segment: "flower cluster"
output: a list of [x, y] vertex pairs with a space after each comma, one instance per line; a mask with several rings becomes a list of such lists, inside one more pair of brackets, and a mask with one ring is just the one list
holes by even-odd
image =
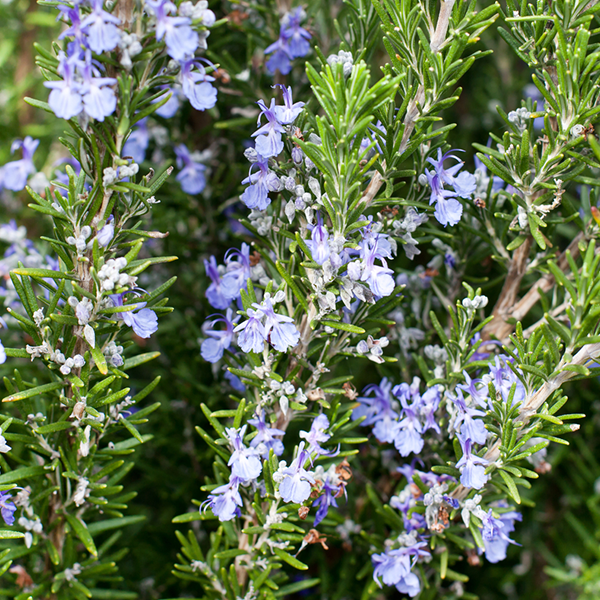
[[[260, 112], [257, 123], [260, 127], [251, 136], [256, 138], [254, 150], [245, 154], [252, 164], [248, 177], [241, 182], [248, 185], [240, 198], [248, 208], [264, 211], [270, 203], [269, 192], [281, 191], [283, 184], [274, 172], [269, 169], [269, 158], [276, 157], [282, 152], [284, 145], [282, 134], [289, 130], [304, 106], [303, 102], [293, 103], [292, 88], [278, 84], [283, 93], [284, 106], [276, 106], [275, 99], [271, 99], [271, 104], [267, 107], [263, 100], [258, 101]], [[266, 124], [261, 125], [263, 116], [266, 120]]]
[[20, 191], [24, 189], [30, 176], [36, 173], [36, 169], [33, 160], [33, 156], [39, 144], [39, 140], [34, 140], [30, 136], [26, 136], [23, 140], [15, 140], [11, 146], [11, 154], [20, 149], [22, 153], [22, 159], [9, 162], [0, 168], [0, 190], [3, 188], [13, 191]]
[[300, 25], [307, 16], [301, 6], [285, 14], [281, 20], [280, 26], [280, 35], [277, 41], [272, 44], [265, 50], [265, 54], [272, 54], [266, 63], [267, 70], [273, 75], [278, 70], [282, 75], [286, 75], [291, 71], [292, 67], [291, 61], [296, 58], [304, 57], [310, 52], [310, 46], [308, 41], [312, 37], [310, 33]]
[[364, 418], [361, 424], [365, 426], [373, 426], [373, 433], [380, 443], [393, 443], [401, 455], [405, 457], [412, 453], [419, 454], [424, 446], [423, 433], [430, 429], [440, 434], [440, 427], [436, 421], [435, 414], [440, 404], [440, 392], [437, 385], [432, 387], [420, 395], [420, 379], [415, 377], [411, 385], [404, 383], [394, 386], [385, 378], [378, 385], [372, 384], [363, 389], [363, 396], [356, 399], [360, 404], [352, 413], [353, 420]]
[[[333, 464], [326, 470], [320, 465], [313, 470], [314, 461], [322, 457], [332, 457], [336, 453], [328, 451], [321, 446], [332, 437], [328, 432], [330, 423], [325, 413], [314, 417], [309, 431], [301, 431], [300, 436], [303, 440], [296, 449], [295, 455], [289, 466], [285, 460], [280, 461], [278, 470], [273, 474], [273, 480], [278, 486], [278, 496], [286, 503], [302, 504], [311, 498], [315, 498], [311, 506], [317, 508], [314, 524], [318, 525], [326, 516], [330, 506], [337, 506], [336, 499], [345, 493], [346, 478], [341, 474], [344, 464], [337, 465]], [[257, 429], [248, 446], [243, 442], [247, 424], [240, 429], [227, 428], [225, 432], [232, 453], [228, 463], [231, 471], [228, 484], [216, 487], [203, 504], [204, 509], [210, 508], [220, 521], [227, 521], [241, 514], [242, 498], [240, 492], [240, 486], [262, 489], [258, 479], [263, 470], [261, 459], [268, 460], [271, 450], [276, 457], [284, 453], [283, 439], [285, 431], [272, 427], [266, 422], [264, 413], [261, 409], [256, 417], [247, 422]]]

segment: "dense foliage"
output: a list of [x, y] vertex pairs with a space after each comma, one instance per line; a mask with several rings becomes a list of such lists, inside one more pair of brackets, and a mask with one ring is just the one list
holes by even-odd
[[598, 190], [600, 147], [595, 131], [600, 93], [598, 2], [558, 0], [546, 3], [365, 0], [326, 2], [111, 0], [13, 2], [1, 4], [0, 222], [0, 365], [5, 385], [0, 421], [0, 597], [49, 599], [238, 598], [597, 598], [600, 588], [600, 468], [597, 445], [600, 270]]

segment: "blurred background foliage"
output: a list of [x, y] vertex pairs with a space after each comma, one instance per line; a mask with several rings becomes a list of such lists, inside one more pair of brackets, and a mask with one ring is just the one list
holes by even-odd
[[[247, 213], [238, 200], [248, 164], [242, 155], [257, 114], [253, 99], [270, 97], [273, 83], [293, 83], [295, 99], [310, 100], [310, 90], [301, 59], [296, 61], [291, 75], [274, 78], [265, 71], [263, 50], [279, 35], [279, 16], [291, 7], [286, 1], [254, 0], [233, 2], [217, 0], [209, 4], [223, 24], [212, 29], [207, 57], [220, 66], [218, 106], [202, 114], [186, 108], [168, 122], [156, 117], [156, 125], [169, 129], [172, 143], [185, 143], [190, 149], [209, 152], [209, 183], [203, 194], [193, 197], [183, 193], [174, 180], [161, 191], [161, 204], [153, 208], [154, 228], [171, 232], [165, 240], [155, 242], [156, 250], [180, 259], [154, 271], [152, 277], [161, 282], [177, 274], [168, 302], [176, 309], [147, 344], [150, 349], [160, 349], [161, 358], [137, 370], [131, 387], [138, 390], [158, 374], [163, 378], [150, 401], [160, 401], [161, 409], [143, 431], [155, 437], [137, 453], [137, 464], [129, 475], [129, 487], [139, 493], [130, 506], [130, 514], [145, 514], [146, 522], [126, 529], [119, 543], [135, 550], [122, 563], [122, 574], [130, 589], [146, 599], [196, 597], [201, 593], [170, 573], [180, 547], [174, 531], [188, 527], [171, 523], [173, 518], [194, 508], [191, 499], [203, 497], [199, 489], [204, 477], [212, 472], [212, 455], [193, 428], [207, 425], [199, 404], [204, 402], [212, 409], [223, 408], [231, 389], [199, 354], [200, 327], [211, 310], [203, 295], [207, 285], [203, 261], [214, 253], [219, 261], [228, 248], [248, 239], [235, 217]], [[533, 487], [527, 500], [536, 506], [524, 507], [523, 521], [515, 535], [523, 547], [511, 546], [506, 562], [465, 567], [470, 578], [469, 591], [483, 600], [600, 598], [600, 382], [590, 380], [565, 391], [570, 397], [570, 412], [586, 413], [581, 429], [570, 437], [571, 446], [552, 447], [547, 459], [552, 468]], [[48, 48], [60, 30], [53, 11], [30, 0], [0, 1], [0, 165], [9, 160], [12, 140], [29, 135], [42, 141], [35, 157], [36, 167], [51, 179], [55, 162], [63, 156], [58, 140], [64, 123], [23, 103], [24, 95], [46, 99], [47, 92], [35, 63], [34, 42]], [[503, 127], [495, 106], [508, 111], [519, 107], [530, 82], [530, 73], [491, 27], [480, 40], [480, 47], [494, 52], [477, 63], [460, 82], [463, 92], [455, 106], [444, 114], [444, 123], [457, 123], [449, 138], [453, 147], [466, 149], [466, 166], [473, 170], [473, 142], [485, 143], [490, 131], [500, 133]], [[358, 23], [350, 19], [353, 6], [338, 0], [304, 2], [314, 42], [325, 56], [339, 49], [340, 33], [365, 41], [365, 58], [380, 67], [386, 56], [379, 39], [377, 22], [368, 1], [352, 3], [366, 11]], [[346, 544], [328, 551], [315, 546], [305, 551], [321, 556], [321, 571], [307, 574], [322, 578], [320, 587], [308, 595], [330, 599], [355, 597], [354, 576], [363, 566], [360, 552]], [[1, 222], [14, 218], [27, 227], [30, 240], [45, 234], [49, 222], [27, 209], [28, 195], [3, 191], [0, 200]], [[485, 284], [494, 281], [494, 267], [478, 260], [466, 265], [466, 274]], [[174, 163], [173, 149], [151, 146], [144, 167], [157, 166], [156, 160]], [[373, 373], [355, 373], [356, 388], [379, 380]], [[338, 512], [349, 519], [360, 508], [352, 500]], [[207, 533], [201, 527], [210, 527], [210, 520], [192, 523], [200, 542]], [[431, 257], [425, 252], [407, 266], [426, 265]], [[349, 487], [349, 498], [363, 482], [355, 480]], [[3, 376], [9, 369], [5, 363], [0, 371]], [[307, 59], [316, 62], [314, 51]], [[388, 368], [386, 373], [401, 379]]]

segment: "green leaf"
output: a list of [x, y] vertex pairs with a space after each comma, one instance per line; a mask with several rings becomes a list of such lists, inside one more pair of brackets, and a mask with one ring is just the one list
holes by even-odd
[[61, 272], [47, 269], [37, 268], [17, 268], [10, 271], [20, 276], [26, 276], [43, 279], [45, 278], [58, 279], [67, 279], [76, 281], [77, 277], [71, 274]]
[[321, 323], [324, 326], [330, 327], [336, 329], [360, 335], [365, 333], [365, 330], [362, 328], [354, 325], [341, 322], [326, 320], [321, 321]]
[[84, 545], [88, 552], [97, 558], [97, 551], [91, 534], [85, 522], [75, 515], [70, 514], [66, 514], [66, 519], [76, 535]]
[[95, 535], [105, 531], [116, 529], [143, 522], [146, 518], [144, 515], [135, 515], [131, 516], [128, 516], [100, 521], [92, 524], [87, 527], [90, 534]]
[[15, 539], [22, 538], [24, 537], [24, 533], [18, 531], [10, 530], [0, 530], [0, 539]]
[[307, 570], [308, 566], [286, 552], [278, 548], [274, 548], [275, 554], [285, 562], [291, 566], [299, 570]]
[[46, 469], [42, 466], [31, 466], [27, 467], [22, 467], [0, 475], [0, 484], [7, 484], [14, 483], [41, 475], [47, 473]]
[[142, 354], [126, 359], [123, 366], [123, 370], [127, 370], [138, 366], [155, 359], [160, 356], [160, 352], [150, 352]]
[[519, 504], [521, 503], [521, 499], [517, 488], [512, 477], [505, 471], [499, 468], [499, 473], [501, 477], [506, 485], [508, 489], [509, 494], [516, 503]]
[[3, 398], [2, 402], [11, 402], [18, 401], [29, 398], [49, 392], [57, 390], [63, 387], [64, 384], [61, 382], [56, 382], [54, 383], [46, 384], [25, 390], [15, 393]]

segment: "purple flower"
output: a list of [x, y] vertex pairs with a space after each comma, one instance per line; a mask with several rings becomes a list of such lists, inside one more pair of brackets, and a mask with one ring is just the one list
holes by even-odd
[[337, 507], [336, 498], [342, 494], [344, 487], [340, 484], [340, 480], [335, 470], [335, 465], [332, 465], [325, 473], [322, 467], [317, 467], [315, 474], [315, 480], [322, 483], [321, 490], [322, 494], [313, 502], [312, 507], [318, 506], [314, 521], [314, 528], [327, 516], [328, 512], [329, 506]]
[[[196, 110], [203, 111], [211, 108], [215, 106], [217, 98], [217, 90], [210, 84], [216, 79], [207, 75], [203, 66], [199, 64], [196, 60], [191, 59], [181, 63], [181, 71], [180, 76], [183, 94], [185, 95]], [[196, 67], [196, 71], [191, 70]]]
[[292, 94], [292, 87], [286, 87], [280, 83], [272, 87], [279, 87], [282, 89], [284, 102], [284, 106], [275, 106], [274, 111], [276, 117], [279, 122], [284, 125], [287, 124], [292, 124], [301, 112], [305, 103], [301, 102], [293, 103]]
[[[374, 425], [373, 432], [379, 442], [384, 443], [392, 443], [397, 435], [398, 429], [398, 413], [393, 409], [390, 393], [393, 385], [384, 377], [379, 385], [370, 385], [364, 388], [363, 392], [364, 396], [357, 398], [360, 406], [354, 409], [352, 415], [352, 419], [356, 420], [365, 415], [366, 418], [362, 425]], [[365, 394], [375, 394], [372, 397]]]
[[305, 439], [308, 444], [308, 448], [307, 450], [309, 454], [328, 455], [329, 453], [321, 447], [321, 443], [328, 441], [331, 437], [331, 435], [324, 432], [329, 428], [329, 420], [325, 414], [319, 414], [313, 421], [309, 432], [303, 431], [299, 433], [300, 438]]
[[110, 86], [114, 85], [118, 82], [115, 78], [95, 77], [92, 76], [92, 72], [91, 57], [88, 56], [88, 62], [82, 69], [82, 74], [84, 81], [81, 87], [82, 100], [85, 112], [91, 117], [101, 122], [115, 111], [117, 103], [115, 92]]
[[242, 505], [242, 500], [238, 489], [240, 480], [237, 476], [232, 475], [228, 484], [223, 485], [214, 489], [211, 493], [206, 501], [204, 501], [201, 507], [204, 506], [204, 510], [209, 507], [215, 516], [221, 521], [228, 521], [241, 514], [240, 508]]
[[286, 75], [290, 73], [292, 67], [291, 63], [292, 57], [289, 50], [289, 46], [286, 40], [280, 37], [272, 44], [265, 49], [265, 54], [273, 54], [266, 63], [267, 70], [273, 75], [278, 69], [282, 75]]
[[461, 471], [461, 484], [468, 488], [481, 489], [488, 480], [488, 476], [485, 472], [485, 467], [488, 463], [488, 460], [473, 454], [471, 450], [473, 441], [460, 432], [458, 437], [464, 454], [455, 466]]
[[79, 63], [78, 56], [72, 56], [68, 58], [61, 50], [58, 57], [59, 58], [58, 73], [63, 77], [63, 81], [50, 81], [44, 82], [44, 86], [52, 90], [48, 99], [48, 104], [58, 118], [69, 119], [79, 114], [83, 108], [81, 93], [81, 84], [75, 80], [75, 73], [77, 64]]
[[281, 21], [281, 27], [280, 38], [286, 39], [288, 46], [288, 50], [291, 58], [295, 58], [302, 57], [309, 53], [310, 47], [308, 41], [312, 36], [308, 31], [300, 26], [301, 21], [305, 19], [306, 15], [301, 6], [285, 14]]
[[81, 28], [87, 35], [87, 42], [91, 50], [97, 54], [115, 49], [120, 40], [120, 34], [119, 29], [115, 26], [121, 23], [119, 19], [108, 12], [103, 10], [103, 0], [91, 0], [92, 8], [92, 12], [85, 18], [81, 24]]
[[283, 468], [277, 475], [280, 479], [279, 492], [284, 502], [302, 503], [310, 497], [311, 489], [311, 484], [316, 483], [312, 473], [304, 469], [304, 465], [310, 457], [308, 452], [304, 448], [304, 442], [301, 442], [299, 446], [297, 456], [288, 467]]
[[402, 395], [400, 398], [403, 407], [401, 413], [403, 417], [399, 422], [394, 443], [396, 449], [400, 452], [401, 456], [406, 457], [412, 452], [416, 454], [420, 453], [424, 445], [424, 441], [421, 436], [423, 429], [418, 416], [418, 407], [415, 402], [409, 406]]
[[504, 402], [508, 402], [511, 391], [514, 385], [515, 389], [512, 401], [512, 406], [518, 403], [522, 403], [525, 399], [526, 392], [523, 384], [517, 376], [508, 365], [500, 356], [495, 356], [495, 365], [490, 365], [490, 372], [491, 380], [497, 392], [501, 394]]
[[265, 338], [269, 337], [270, 344], [278, 351], [283, 352], [296, 346], [299, 340], [300, 334], [295, 325], [293, 318], [275, 313], [271, 299], [267, 292], [261, 304], [254, 303], [253, 305], [265, 318]]
[[311, 252], [313, 261], [322, 266], [329, 257], [331, 252], [328, 242], [329, 235], [326, 226], [323, 225], [322, 218], [320, 212], [317, 212], [317, 225], [312, 226], [311, 240], [306, 240], [306, 244], [309, 248]]
[[242, 483], [247, 483], [257, 479], [262, 470], [262, 466], [261, 462], [257, 457], [257, 451], [253, 448], [247, 448], [243, 443], [243, 439], [247, 424], [240, 429], [230, 428], [226, 428], [225, 432], [233, 449], [233, 453], [228, 462], [228, 466], [232, 467], [232, 475], [239, 478]]
[[168, 55], [178, 61], [183, 61], [189, 56], [193, 56], [199, 44], [199, 39], [198, 34], [191, 26], [191, 19], [184, 17], [171, 17], [167, 16], [169, 13], [176, 12], [177, 8], [170, 0], [146, 0], [146, 5], [153, 12], [156, 17], [156, 37], [157, 41], [165, 40]]
[[475, 404], [482, 408], [486, 408], [489, 394], [488, 386], [484, 385], [478, 389], [476, 384], [482, 383], [482, 379], [472, 379], [466, 371], [462, 371], [465, 378], [465, 383], [456, 385], [457, 389], [461, 390], [466, 394], [471, 396], [471, 398]]
[[[425, 557], [429, 556], [429, 552], [423, 549], [428, 544], [425, 542], [417, 542], [412, 546], [389, 550], [381, 554], [376, 554], [372, 555], [372, 560], [375, 566], [373, 577], [381, 588], [381, 584], [379, 578], [387, 585], [395, 585], [399, 592], [407, 594], [411, 597], [416, 596], [420, 590], [420, 582], [417, 576], [411, 570], [416, 563], [419, 557]], [[411, 561], [411, 554], [413, 557]]]
[[467, 406], [461, 391], [462, 390], [458, 389], [456, 395], [447, 394], [459, 411], [453, 424], [454, 429], [462, 434], [473, 442], [482, 445], [486, 442], [488, 433], [484, 423], [481, 419], [477, 419], [473, 418], [486, 416], [484, 412]]
[[8, 526], [12, 526], [15, 520], [14, 513], [16, 512], [17, 508], [12, 501], [11, 503], [12, 497], [9, 493], [4, 491], [0, 491], [0, 513], [3, 519]]
[[264, 412], [260, 410], [256, 418], [248, 420], [248, 423], [257, 429], [257, 434], [250, 442], [251, 447], [256, 449], [259, 454], [265, 459], [268, 459], [271, 448], [276, 456], [283, 454], [284, 448], [282, 440], [274, 436], [279, 436], [284, 437], [285, 431], [278, 429], [269, 427], [265, 420]]
[[285, 128], [279, 122], [275, 112], [275, 99], [271, 99], [271, 103], [268, 108], [262, 99], [257, 102], [261, 110], [256, 124], [260, 125], [263, 115], [267, 118], [267, 123], [263, 125], [251, 135], [256, 138], [255, 148], [258, 154], [265, 158], [273, 157], [279, 155], [283, 149], [284, 145], [280, 135], [285, 132]]
[[79, 4], [75, 3], [73, 8], [65, 5], [58, 5], [57, 9], [62, 12], [64, 17], [70, 22], [71, 26], [69, 27], [60, 34], [58, 39], [61, 40], [67, 37], [74, 37], [76, 43], [79, 47], [87, 45], [87, 39], [81, 28], [81, 16], [79, 10]]
[[237, 342], [242, 351], [246, 353], [252, 351], [256, 353], [262, 352], [266, 339], [265, 328], [261, 320], [262, 314], [248, 307], [247, 314], [249, 318], [237, 326], [233, 331], [239, 333]]
[[[268, 168], [268, 159], [259, 155], [256, 161], [250, 166], [249, 176], [242, 181], [242, 184], [251, 184], [244, 190], [241, 199], [249, 209], [265, 210], [271, 202], [268, 193], [279, 191], [283, 188], [281, 182], [275, 173]], [[258, 167], [258, 171], [253, 171], [254, 167]]]
[[[216, 363], [221, 359], [225, 350], [229, 348], [233, 339], [234, 325], [240, 319], [239, 315], [233, 318], [233, 313], [231, 309], [227, 309], [226, 317], [218, 316], [214, 319], [205, 323], [204, 332], [208, 337], [202, 342], [201, 349], [201, 355], [207, 362]], [[215, 330], [214, 327], [218, 323], [223, 323], [226, 329], [220, 330]]]
[[225, 297], [221, 288], [221, 281], [215, 257], [211, 256], [209, 260], [204, 259], [204, 264], [207, 276], [211, 279], [211, 285], [206, 289], [205, 295], [212, 306], [217, 309], [222, 310], [228, 307], [232, 299]]
[[[165, 91], [170, 94], [170, 96], [166, 103], [162, 105], [157, 109], [155, 110], [155, 114], [166, 119], [172, 118], [177, 112], [180, 106], [180, 100], [183, 95], [180, 86], [176, 85], [171, 87], [167, 86], [162, 86]], [[156, 103], [163, 99], [165, 96], [161, 96], [153, 102]]]
[[230, 299], [235, 299], [239, 297], [241, 289], [246, 289], [247, 285], [247, 280], [251, 275], [251, 271], [249, 253], [250, 249], [247, 243], [242, 243], [241, 250], [233, 249], [228, 250], [225, 256], [225, 262], [227, 270], [221, 281], [221, 290], [225, 298]]
[[[147, 302], [136, 302], [138, 303], [125, 305], [128, 307], [136, 307], [132, 310], [115, 313], [116, 318], [123, 320], [126, 325], [132, 328], [135, 334], [144, 339], [149, 338], [158, 328], [157, 317], [155, 312], [149, 308], [145, 308]], [[123, 292], [122, 294], [110, 295], [115, 307], [119, 307], [124, 306], [124, 296], [130, 292]]]
[[14, 191], [20, 191], [25, 188], [28, 177], [36, 171], [33, 161], [33, 156], [39, 144], [39, 140], [33, 140], [30, 136], [26, 136], [24, 140], [15, 140], [11, 146], [11, 153], [14, 153], [17, 149], [22, 149], [22, 159], [7, 163], [2, 169], [3, 184], [5, 188]]
[[146, 117], [137, 122], [124, 145], [121, 153], [123, 157], [131, 157], [135, 163], [141, 164], [145, 159], [146, 151], [148, 147], [150, 138], [147, 126], [147, 117]]
[[[501, 514], [499, 519], [493, 518], [491, 508], [488, 513], [483, 519], [481, 531], [485, 549], [485, 555], [487, 560], [492, 563], [496, 563], [506, 558], [507, 550], [509, 544], [520, 545], [509, 538], [508, 534], [515, 530], [515, 521], [522, 521], [522, 514], [512, 511]], [[501, 506], [506, 506], [505, 501]]]
[[185, 145], [181, 144], [174, 147], [177, 158], [177, 165], [181, 170], [175, 179], [179, 182], [183, 191], [191, 195], [195, 195], [201, 193], [204, 189], [206, 185], [206, 180], [205, 175], [206, 167], [202, 163], [195, 161]]
[[115, 231], [114, 223], [114, 219], [113, 215], [110, 215], [106, 223], [98, 232], [97, 236], [98, 244], [103, 247], [106, 248], [112, 240], [114, 236], [114, 229]]

